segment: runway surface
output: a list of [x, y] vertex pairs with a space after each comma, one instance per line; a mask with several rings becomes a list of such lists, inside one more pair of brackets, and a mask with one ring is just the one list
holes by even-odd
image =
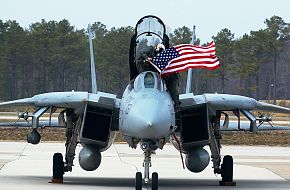
[[[143, 172], [142, 161], [143, 163], [143, 154], [139, 147], [135, 151], [124, 144], [118, 144], [114, 145], [108, 150], [102, 154], [103, 157], [101, 165], [98, 170], [91, 172], [83, 171], [78, 164], [78, 159], [76, 155], [75, 166], [72, 172], [64, 174], [64, 184], [53, 184], [49, 183], [52, 175], [52, 157], [55, 152], [64, 152], [65, 148], [63, 143], [42, 143], [38, 145], [33, 145], [23, 142], [0, 142], [0, 189], [3, 190], [40, 190], [52, 189], [57, 190], [92, 189], [96, 190], [101, 189], [134, 189], [134, 177], [137, 170]], [[228, 154], [234, 156], [234, 179], [237, 183], [237, 187], [222, 187], [218, 185], [221, 177], [213, 175], [212, 163], [201, 173], [195, 174], [183, 169], [179, 153], [170, 145], [166, 145], [163, 150], [156, 151], [156, 155], [152, 155], [152, 163], [151, 172], [156, 171], [159, 175], [159, 189], [263, 189], [290, 189], [290, 147], [244, 146], [223, 146], [222, 152], [223, 156]], [[81, 147], [79, 145], [76, 152], [80, 151]], [[151, 189], [144, 186], [143, 189]]]

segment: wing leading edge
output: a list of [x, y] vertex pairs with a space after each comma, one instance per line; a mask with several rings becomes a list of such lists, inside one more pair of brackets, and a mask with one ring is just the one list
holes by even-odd
[[[94, 94], [86, 92], [52, 92], [50, 93], [46, 93], [33, 96], [34, 97], [4, 102], [0, 103], [0, 108], [23, 107], [51, 107], [51, 106], [59, 108], [68, 108], [77, 109], [84, 106], [88, 103], [92, 103], [97, 105], [101, 107], [104, 107], [119, 108], [119, 104], [120, 100], [115, 96], [117, 95], [107, 93], [99, 92], [96, 94]], [[106, 101], [108, 100], [113, 100], [111, 101]]]
[[[96, 94], [85, 92], [50, 92], [52, 93], [47, 93], [36, 95], [30, 98], [21, 99], [5, 102], [0, 103], [0, 108], [15, 108], [32, 107], [37, 109], [33, 114], [28, 117], [32, 117], [32, 123], [27, 123], [23, 124], [19, 123], [8, 123], [10, 122], [1, 123], [0, 126], [20, 126], [27, 127], [31, 126], [34, 128], [44, 125], [48, 125], [46, 121], [46, 124], [39, 121], [39, 117], [44, 113], [52, 108], [73, 109], [75, 113], [78, 113], [79, 115], [83, 115], [88, 105], [92, 108], [98, 109], [101, 114], [105, 110], [114, 110], [114, 112], [118, 113], [120, 99], [116, 98], [116, 95], [107, 93], [99, 92]], [[49, 126], [63, 126], [63, 122], [59, 122], [63, 120], [59, 118], [58, 125], [53, 122], [49, 121]], [[59, 114], [62, 116], [63, 119], [63, 114]]]
[[247, 97], [238, 95], [220, 94], [212, 94], [194, 95], [191, 93], [187, 93], [189, 94], [184, 94], [180, 95], [180, 98], [182, 110], [186, 110], [189, 109], [194, 106], [200, 104], [207, 104], [210, 111], [215, 114], [216, 111], [230, 111], [239, 109], [240, 110], [263, 110], [272, 112], [285, 113], [290, 113], [290, 109], [285, 107], [270, 104], [258, 101], [252, 98]]

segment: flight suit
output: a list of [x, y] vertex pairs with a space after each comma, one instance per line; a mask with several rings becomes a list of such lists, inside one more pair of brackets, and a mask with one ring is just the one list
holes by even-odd
[[145, 60], [148, 58], [152, 58], [157, 55], [156, 54], [155, 48], [151, 46], [147, 46], [142, 49], [143, 50], [137, 51], [136, 56], [136, 66], [139, 73], [141, 73], [145, 71], [150, 71], [157, 72], [157, 70], [147, 61]]
[[164, 80], [168, 90], [171, 96], [173, 101], [174, 101], [174, 105], [176, 112], [178, 109], [178, 112], [180, 108], [179, 105], [180, 107], [179, 94], [177, 88], [179, 84], [179, 74], [177, 73], [173, 73], [175, 74], [171, 74], [163, 77]]

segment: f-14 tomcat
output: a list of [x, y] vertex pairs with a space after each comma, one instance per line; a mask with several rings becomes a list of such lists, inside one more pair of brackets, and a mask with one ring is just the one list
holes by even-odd
[[[233, 182], [233, 161], [231, 156], [227, 155], [222, 158], [220, 141], [221, 137], [220, 128], [220, 122], [223, 111], [229, 111], [240, 112], [246, 115], [251, 121], [250, 131], [257, 131], [255, 118], [250, 111], [254, 109], [290, 113], [290, 109], [257, 101], [248, 97], [224, 94], [209, 94], [195, 95], [191, 93], [180, 94], [180, 112], [175, 113], [173, 102], [164, 82], [158, 73], [150, 71], [138, 73], [135, 66], [136, 54], [142, 45], [154, 46], [161, 43], [168, 49], [170, 40], [166, 34], [164, 23], [158, 18], [152, 15], [141, 18], [137, 23], [134, 34], [131, 39], [129, 60], [131, 77], [131, 81], [126, 88], [121, 99], [112, 94], [97, 91], [95, 69], [92, 53], [92, 33], [88, 27], [91, 56], [92, 93], [86, 92], [54, 92], [36, 95], [29, 98], [0, 103], [0, 108], [32, 106], [38, 109], [32, 114], [20, 114], [19, 116], [26, 119], [32, 117], [32, 132], [27, 135], [27, 142], [38, 145], [41, 137], [37, 130], [39, 123], [39, 117], [46, 112], [52, 113], [57, 107], [63, 110], [59, 115], [59, 124], [65, 125], [67, 137], [65, 145], [66, 151], [64, 157], [59, 153], [55, 153], [53, 157], [53, 181], [63, 180], [63, 175], [72, 170], [76, 147], [79, 142], [83, 147], [79, 154], [79, 164], [84, 170], [91, 171], [96, 170], [102, 161], [101, 152], [105, 151], [111, 146], [117, 131], [123, 134], [125, 140], [131, 148], [136, 149], [138, 144], [144, 152], [144, 174], [137, 172], [135, 178], [135, 189], [142, 189], [142, 183], [150, 184], [153, 190], [158, 189], [158, 174], [154, 171], [150, 177], [149, 169], [151, 165], [151, 153], [158, 149], [162, 149], [167, 142], [171, 142], [179, 152], [186, 155], [185, 162], [187, 169], [194, 173], [201, 172], [208, 166], [211, 157], [213, 164], [213, 172], [221, 175], [223, 183]], [[210, 155], [204, 148], [207, 144], [210, 148]]]

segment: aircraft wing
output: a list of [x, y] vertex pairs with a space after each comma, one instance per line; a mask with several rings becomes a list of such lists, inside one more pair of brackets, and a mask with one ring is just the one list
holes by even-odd
[[[32, 123], [30, 122], [22, 121], [18, 121], [16, 122], [0, 122], [0, 127], [11, 127], [11, 126], [20, 128], [24, 127], [24, 128], [28, 127], [32, 127]], [[65, 128], [65, 125], [60, 125], [58, 121], [57, 120], [54, 120], [50, 121], [40, 121], [38, 122], [38, 126], [36, 127], [44, 127], [61, 128]], [[15, 120], [16, 121], [17, 117]]]
[[[0, 108], [19, 108], [30, 107], [37, 108], [33, 115], [37, 118], [37, 122], [34, 123], [35, 127], [42, 125], [43, 123], [39, 122], [38, 118], [51, 107], [58, 108], [70, 109], [74, 109], [76, 113], [83, 114], [85, 110], [88, 106], [93, 109], [97, 109], [99, 113], [107, 114], [108, 109], [113, 111], [119, 110], [119, 105], [120, 99], [116, 98], [116, 95], [107, 93], [99, 92], [95, 94], [86, 92], [50, 92], [52, 93], [47, 93], [36, 95], [30, 98], [21, 99], [5, 102], [0, 103]], [[30, 126], [34, 124], [22, 123], [1, 123], [0, 126]], [[53, 123], [54, 126], [63, 126], [63, 123], [59, 123], [59, 125]], [[52, 124], [51, 122], [48, 123]]]
[[[188, 126], [188, 127], [192, 126], [192, 123], [197, 123], [201, 126], [208, 126], [209, 120], [218, 114], [222, 113], [222, 111], [234, 111], [235, 114], [238, 114], [238, 120], [241, 112], [245, 115], [250, 122], [250, 126], [249, 127], [251, 132], [255, 132], [259, 129], [256, 124], [257, 118], [249, 111], [254, 110], [261, 110], [265, 111], [282, 113], [286, 113], [290, 114], [290, 109], [285, 107], [270, 104], [258, 101], [252, 98], [247, 97], [238, 95], [220, 94], [210, 94], [194, 95], [190, 93], [180, 95], [181, 107], [181, 121], [183, 127]], [[226, 115], [223, 127], [224, 129], [228, 128], [229, 121], [229, 117]], [[238, 127], [239, 131], [241, 129], [239, 123]]]
[[220, 94], [212, 94], [194, 95], [191, 93], [187, 93], [189, 94], [184, 94], [180, 95], [180, 101], [182, 102], [181, 107], [182, 110], [185, 110], [190, 109], [196, 106], [196, 105], [205, 104], [207, 105], [209, 112], [215, 114], [216, 111], [223, 111], [244, 110], [248, 110], [246, 111], [255, 110], [262, 110], [272, 112], [285, 113], [289, 113], [290, 115], [290, 109], [285, 107], [270, 104], [258, 101], [252, 98], [247, 97], [238, 95]]
[[86, 92], [50, 92], [52, 93], [47, 93], [36, 95], [30, 98], [21, 99], [5, 102], [0, 103], [0, 108], [26, 107], [51, 107], [51, 106], [59, 108], [74, 108], [76, 109], [86, 105], [87, 103], [91, 103], [99, 106], [100, 107], [111, 107], [118, 108], [119, 106], [119, 102], [120, 100], [116, 98], [116, 95], [111, 94], [107, 93], [99, 92], [96, 94], [94, 94]]

